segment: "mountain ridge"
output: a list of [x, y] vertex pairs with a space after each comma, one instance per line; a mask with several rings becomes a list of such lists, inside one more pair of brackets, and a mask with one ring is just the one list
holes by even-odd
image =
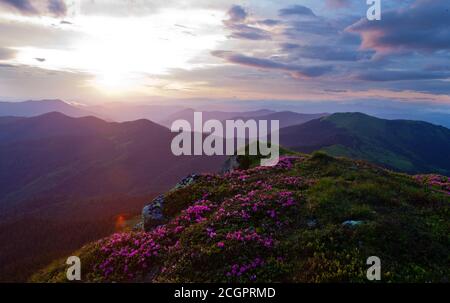
[[421, 172], [438, 172], [446, 175], [450, 174], [450, 130], [444, 127], [421, 121], [401, 120], [387, 120], [374, 117], [361, 113], [337, 113], [326, 117], [310, 121], [304, 124], [285, 128], [280, 131], [280, 140], [281, 144], [296, 151], [309, 152], [322, 149], [336, 156], [346, 156], [371, 161], [397, 170], [414, 173]]

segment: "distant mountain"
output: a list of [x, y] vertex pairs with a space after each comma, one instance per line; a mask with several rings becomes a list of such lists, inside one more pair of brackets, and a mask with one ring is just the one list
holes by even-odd
[[260, 116], [253, 116], [255, 117], [247, 116], [240, 116], [232, 118], [235, 120], [240, 119], [246, 121], [252, 119], [258, 121], [264, 120], [269, 121], [274, 120], [278, 120], [280, 124], [280, 128], [289, 127], [289, 126], [298, 125], [305, 123], [312, 120], [327, 116], [328, 114], [324, 113], [312, 114], [307, 114], [299, 113], [288, 111], [281, 112], [274, 112], [266, 115]]
[[172, 115], [185, 109], [181, 106], [163, 105], [149, 105], [133, 104], [129, 104], [125, 103], [111, 103], [102, 105], [90, 106], [86, 108], [100, 116], [105, 117], [118, 122], [131, 121], [142, 119], [147, 119], [157, 123], [159, 123], [167, 118]]
[[174, 135], [166, 128], [147, 120], [140, 120], [122, 123], [109, 123], [94, 117], [71, 118], [58, 113], [50, 113], [42, 116], [17, 120], [0, 125], [0, 204], [11, 203], [39, 196], [61, 196], [75, 198], [81, 198], [122, 193], [139, 194], [162, 191], [184, 176], [193, 172], [209, 171], [220, 167], [221, 161], [213, 157], [175, 157], [170, 150], [171, 141]]
[[177, 120], [186, 120], [193, 125], [194, 121], [194, 113], [197, 111], [202, 112], [203, 123], [204, 122], [212, 119], [222, 121], [229, 119], [234, 119], [235, 117], [248, 118], [254, 118], [263, 116], [275, 113], [274, 111], [264, 109], [260, 110], [244, 112], [235, 112], [213, 111], [203, 111], [191, 109], [189, 108], [175, 113], [167, 118], [160, 123], [165, 126], [170, 128], [173, 122]]
[[[54, 256], [92, 239], [106, 235], [114, 229], [114, 217], [125, 212], [131, 215], [138, 214], [144, 203], [159, 193], [166, 190], [190, 173], [211, 172], [219, 170], [225, 159], [221, 157], [177, 157], [172, 154], [170, 147], [173, 135], [167, 128], [146, 120], [121, 123], [111, 123], [92, 117], [72, 118], [59, 113], [49, 113], [44, 115], [30, 118], [0, 118], [0, 241], [2, 248], [0, 255], [0, 280], [13, 273], [26, 274], [28, 270], [48, 260], [49, 256]], [[26, 254], [33, 250], [33, 260], [29, 260]], [[11, 268], [10, 260], [14, 260], [16, 267]], [[28, 239], [27, 246], [23, 246], [24, 238]]]
[[75, 117], [81, 117], [93, 115], [93, 113], [79, 107], [71, 105], [63, 101], [59, 100], [40, 100], [38, 101], [10, 102], [0, 102], [0, 116], [32, 117], [44, 114], [51, 112], [59, 112], [68, 116]]
[[388, 120], [380, 119], [359, 113], [338, 113], [300, 125], [285, 128], [280, 131], [280, 144], [297, 151], [308, 152], [322, 149], [335, 156], [346, 156], [359, 159], [364, 159], [397, 170], [408, 172], [435, 172], [450, 175], [450, 129], [420, 121], [398, 120]]

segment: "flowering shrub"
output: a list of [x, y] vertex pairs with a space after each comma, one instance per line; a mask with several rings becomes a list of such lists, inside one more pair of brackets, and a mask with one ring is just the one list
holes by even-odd
[[[419, 187], [412, 182], [409, 176], [395, 174], [361, 162], [315, 155], [311, 157], [301, 156], [282, 157], [276, 167], [258, 167], [230, 172], [222, 175], [202, 175], [192, 185], [169, 192], [165, 197], [167, 224], [155, 227], [151, 232], [133, 232], [116, 234], [92, 244], [81, 253], [87, 281], [204, 282], [318, 282], [366, 281], [366, 258], [371, 255], [383, 255], [384, 281], [447, 281], [449, 276], [447, 263], [450, 246], [448, 242], [449, 178], [436, 175], [420, 175], [413, 178], [426, 186]], [[351, 228], [342, 223], [350, 220], [363, 222]], [[428, 195], [428, 188], [432, 188], [437, 195]]]
[[98, 274], [105, 280], [131, 280], [141, 276], [147, 268], [151, 267], [158, 256], [161, 247], [157, 242], [158, 236], [153, 233], [138, 232], [140, 233], [121, 233], [115, 234], [108, 238], [101, 240], [99, 243], [100, 248], [98, 258], [102, 261], [94, 266], [93, 271]]
[[450, 178], [448, 177], [434, 174], [430, 174], [428, 175], [418, 175], [414, 176], [415, 180], [422, 184], [424, 184], [434, 189], [450, 195]]
[[[240, 264], [233, 264], [230, 269], [226, 274], [227, 277], [240, 277], [252, 270], [264, 265], [264, 260], [261, 260], [263, 259], [256, 257], [251, 263], [239, 265]], [[252, 274], [254, 275], [250, 275], [249, 280], [253, 281], [256, 280], [256, 274]]]

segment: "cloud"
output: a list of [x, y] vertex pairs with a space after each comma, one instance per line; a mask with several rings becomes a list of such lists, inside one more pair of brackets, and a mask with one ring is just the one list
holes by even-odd
[[243, 7], [238, 5], [233, 5], [228, 11], [229, 20], [232, 22], [244, 22], [248, 15], [248, 14]]
[[281, 21], [272, 19], [263, 19], [265, 20], [261, 20], [257, 21], [258, 24], [268, 26], [275, 26], [281, 24]]
[[79, 98], [78, 100], [88, 99], [97, 97], [98, 93], [93, 89], [86, 86], [87, 81], [91, 79], [91, 76], [86, 74], [77, 72], [49, 71], [44, 69], [22, 65], [15, 66], [4, 66], [7, 68], [0, 68], [0, 91], [3, 96], [16, 96], [25, 99], [36, 99], [59, 98], [70, 99]]
[[31, 4], [29, 0], [0, 0], [0, 4], [2, 4], [11, 8], [13, 8], [24, 14], [37, 14], [38, 12], [36, 8]]
[[255, 40], [268, 40], [272, 39], [270, 33], [264, 30], [254, 27], [243, 24], [237, 24], [233, 25], [230, 25], [229, 28], [233, 30], [233, 31], [230, 36], [230, 37], [238, 39]]
[[346, 8], [350, 7], [351, 3], [351, 1], [349, 0], [326, 0], [326, 6], [330, 8], [334, 8], [338, 9], [342, 8]]
[[8, 60], [14, 58], [16, 51], [12, 49], [6, 48], [1, 48], [0, 46], [0, 60]]
[[282, 9], [279, 10], [279, 15], [282, 16], [316, 16], [313, 11], [309, 8], [301, 5], [296, 5], [292, 6]]
[[337, 93], [344, 93], [348, 91], [349, 90], [341, 89], [325, 89], [322, 91], [326, 92]]
[[44, 15], [49, 14], [53, 16], [58, 17], [65, 16], [67, 12], [67, 6], [64, 0], [44, 0], [40, 1], [20, 0], [0, 0], [0, 5], [4, 6], [19, 12], [25, 15]]
[[[238, 5], [234, 5], [227, 11], [228, 19], [223, 21], [224, 25], [232, 32], [230, 36], [232, 38], [248, 40], [271, 40], [271, 34], [267, 31], [257, 27], [253, 26], [252, 21], [248, 19], [248, 14], [244, 8]], [[255, 22], [255, 24], [261, 24], [260, 21]], [[271, 23], [266, 20], [265, 19], [266, 23]]]
[[58, 49], [65, 48], [76, 40], [87, 38], [85, 34], [79, 31], [69, 28], [62, 30], [56, 27], [51, 27], [39, 24], [15, 21], [9, 21], [0, 18], [0, 45], [16, 48], [30, 47], [48, 49]]
[[15, 68], [16, 66], [9, 64], [4, 64], [0, 63], [0, 68]]
[[445, 79], [450, 78], [450, 73], [441, 72], [441, 73], [432, 72], [416, 71], [372, 71], [370, 72], [366, 72], [358, 74], [354, 78], [358, 80], [371, 81], [383, 82], [394, 81], [419, 80], [428, 80]]
[[339, 34], [338, 28], [336, 24], [331, 24], [328, 20], [320, 18], [316, 18], [312, 20], [304, 20], [292, 22], [289, 23], [284, 32], [289, 38], [293, 39], [297, 39], [301, 40], [305, 38], [303, 34], [311, 34], [323, 36], [326, 35], [330, 36], [334, 36]]
[[362, 52], [348, 48], [337, 45], [330, 46], [322, 45], [309, 45], [301, 46], [297, 44], [289, 43], [281, 44], [282, 50], [286, 52], [293, 58], [304, 58], [315, 59], [325, 61], [357, 61], [365, 59], [370, 59], [372, 55], [371, 52]]
[[50, 13], [53, 15], [58, 17], [65, 16], [67, 12], [67, 8], [66, 3], [62, 0], [49, 0], [48, 3], [47, 7]]
[[405, 9], [396, 9], [383, 12], [381, 22], [373, 22], [363, 19], [348, 27], [347, 31], [360, 34], [362, 39], [362, 47], [366, 49], [373, 49], [380, 53], [405, 52], [411, 51], [430, 52], [445, 50], [450, 51], [450, 15], [449, 10], [450, 6], [447, 1], [422, 0], [418, 0]]
[[292, 77], [300, 79], [301, 78], [309, 78], [318, 77], [323, 75], [332, 70], [332, 66], [303, 66], [292, 64], [281, 63], [268, 59], [257, 58], [244, 55], [232, 52], [224, 51], [215, 51], [211, 54], [232, 63], [252, 67], [264, 69], [284, 71], [290, 73]]

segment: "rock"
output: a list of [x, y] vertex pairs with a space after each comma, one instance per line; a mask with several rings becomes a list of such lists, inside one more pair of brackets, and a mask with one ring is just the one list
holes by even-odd
[[143, 222], [141, 222], [137, 223], [133, 228], [133, 231], [140, 231], [144, 230], [144, 226]]
[[163, 211], [164, 201], [165, 200], [164, 195], [159, 195], [161, 196], [156, 197], [153, 201], [145, 206], [144, 207], [142, 211], [142, 216], [143, 226], [145, 231], [148, 231], [154, 227], [163, 223], [164, 221]]
[[235, 155], [228, 158], [223, 165], [221, 169], [221, 173], [224, 173], [231, 172], [239, 168], [240, 166], [240, 164], [238, 160], [238, 156], [236, 155]]
[[354, 227], [359, 225], [363, 223], [363, 221], [349, 220], [345, 221], [341, 224], [344, 226], [350, 227]]
[[[157, 197], [152, 201], [143, 207], [142, 214], [142, 225], [143, 230], [148, 231], [159, 225], [164, 224], [166, 219], [163, 214], [163, 210], [165, 201], [165, 195], [161, 195]], [[192, 174], [184, 178], [173, 187], [170, 191], [178, 190], [186, 187], [194, 183], [201, 176], [194, 174]]]
[[176, 190], [187, 187], [188, 186], [194, 183], [196, 180], [200, 178], [200, 176], [195, 174], [192, 174], [184, 178], [178, 183], [175, 186], [171, 191]]
[[315, 228], [317, 225], [317, 220], [313, 219], [307, 221], [307, 226], [310, 228]]

